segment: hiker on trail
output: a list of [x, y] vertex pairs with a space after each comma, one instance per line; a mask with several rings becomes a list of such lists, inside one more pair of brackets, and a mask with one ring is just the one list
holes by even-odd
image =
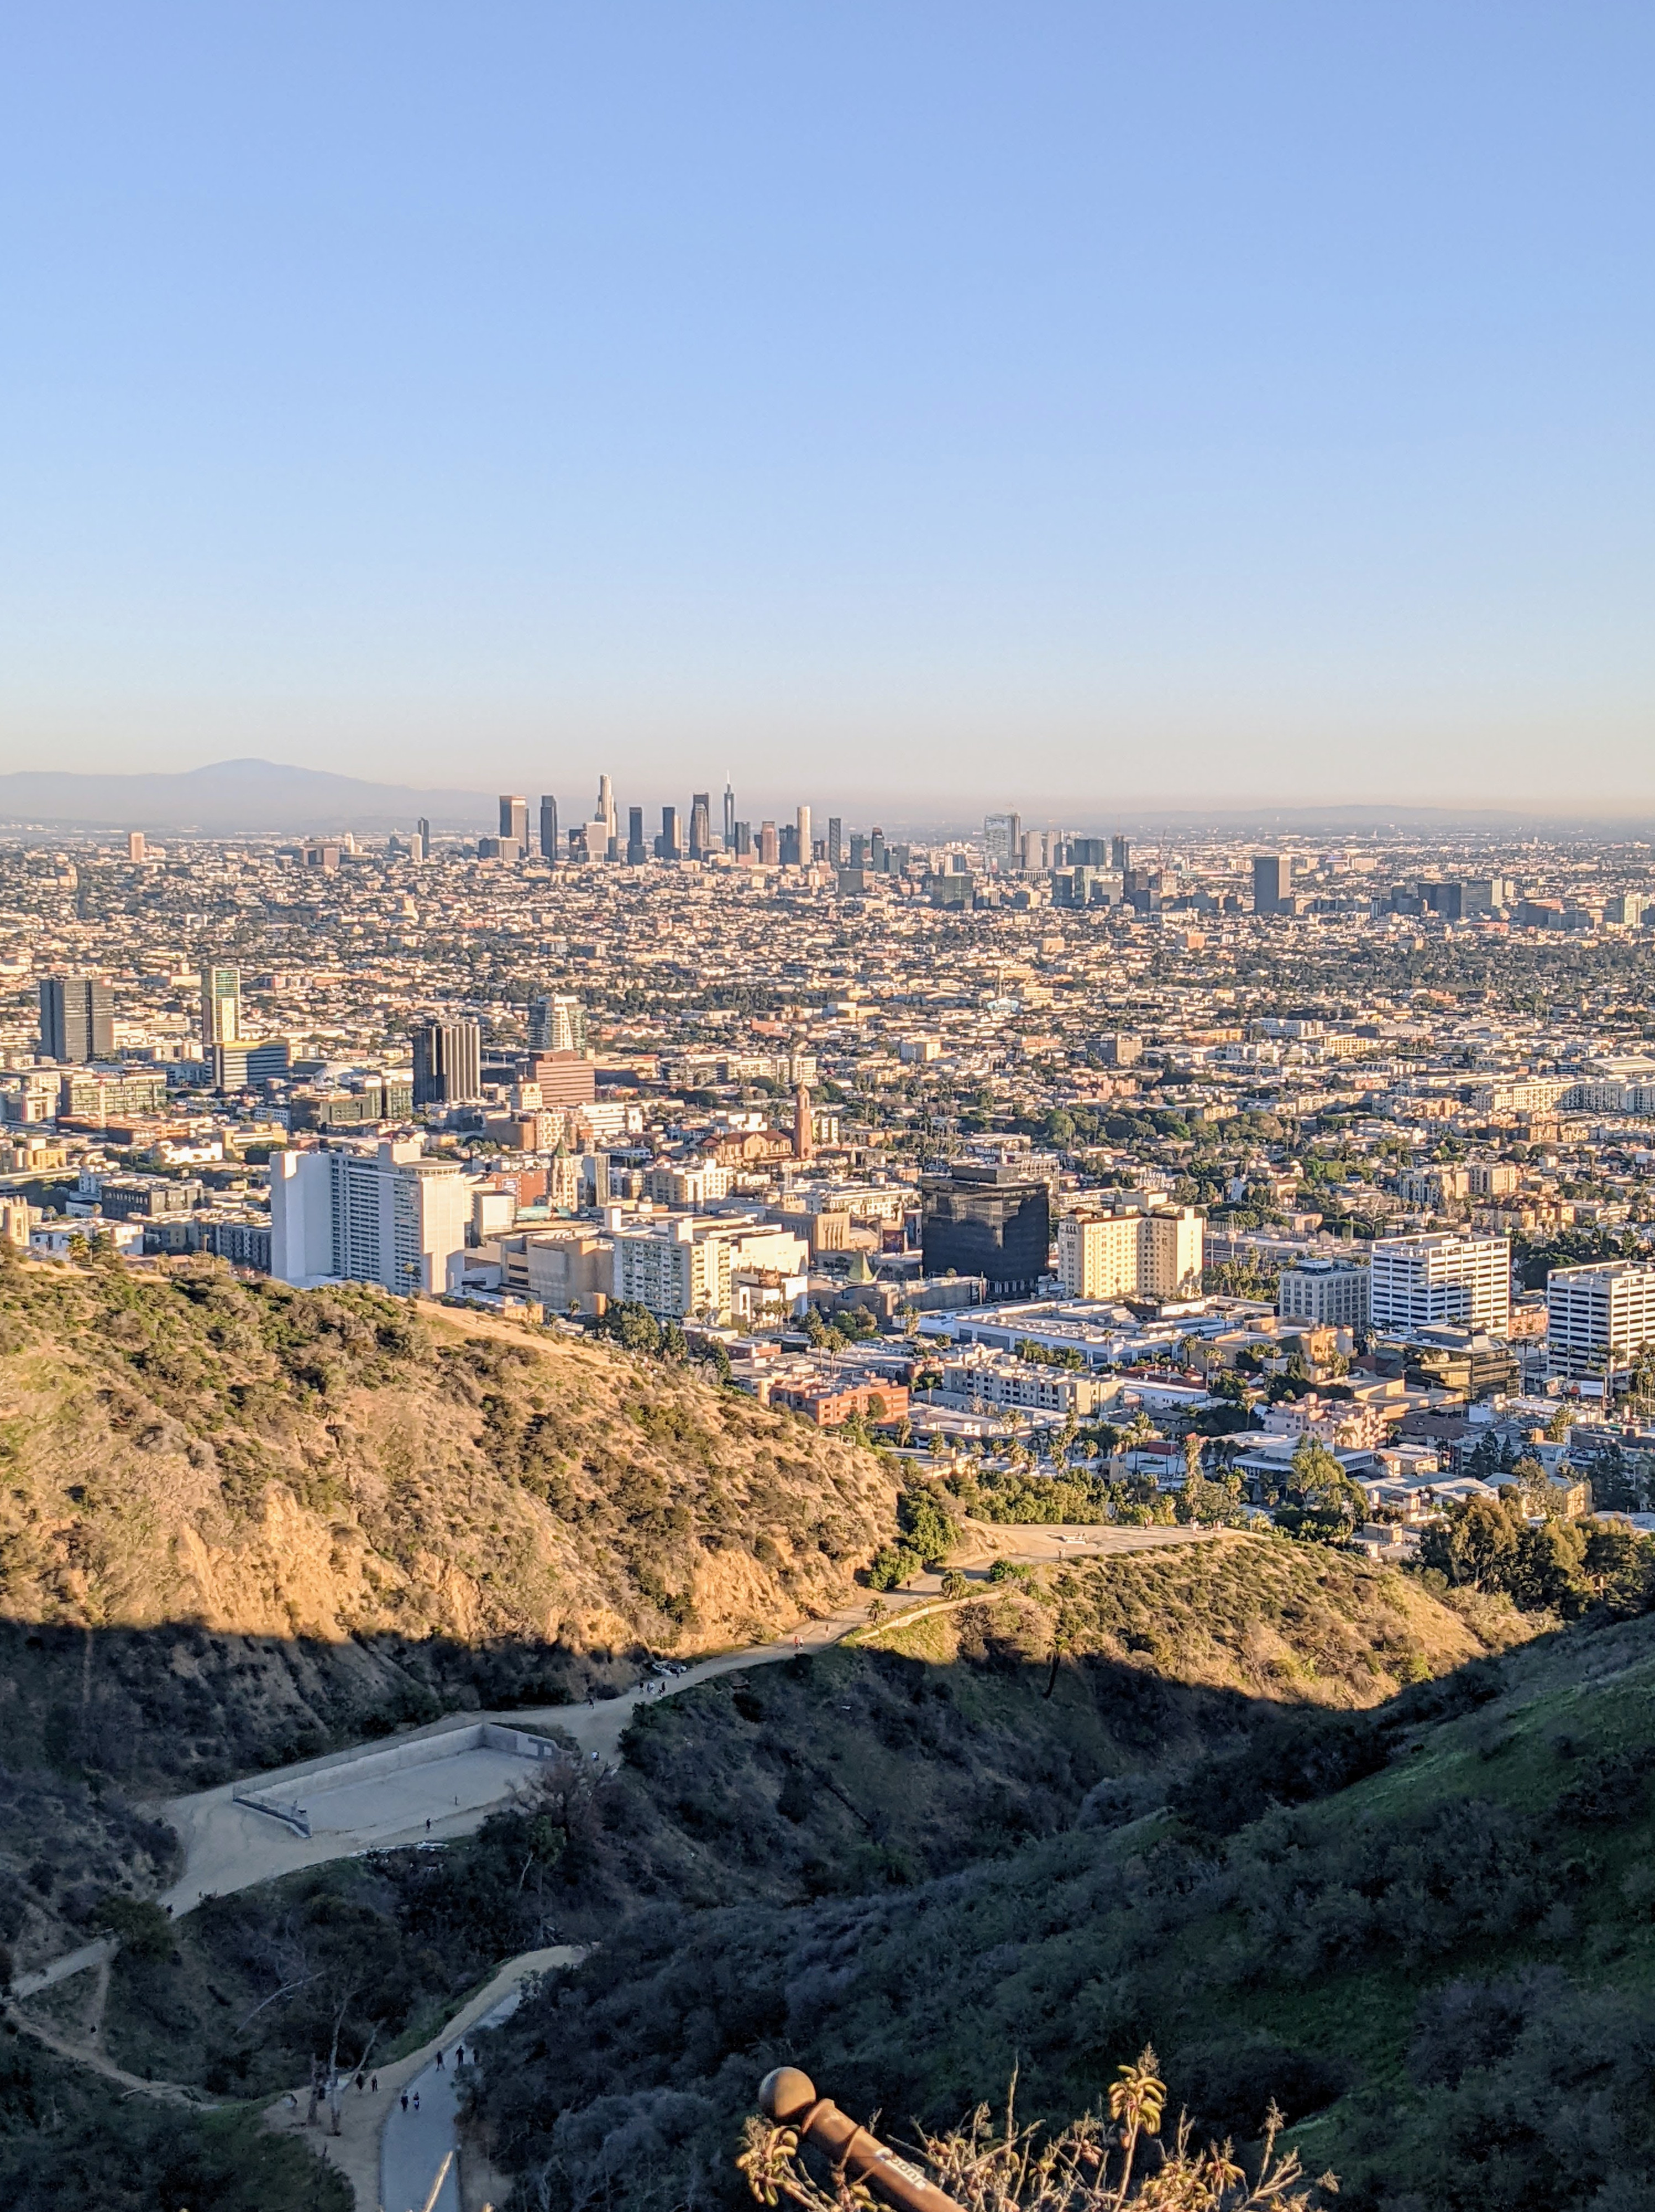
[[412, 2094], [412, 2101], [413, 2108], [417, 2112], [420, 2108], [420, 2099], [419, 2093], [417, 2088]]
[[400, 2104], [404, 2112], [408, 2112], [410, 2101], [408, 2094], [405, 2091], [401, 2094]]
[[425, 1831], [429, 1835], [432, 1825], [430, 1818], [428, 1816], [425, 1821]]
[[435, 2064], [439, 2069], [442, 2069], [444, 2064], [444, 2056], [442, 2049], [438, 2047], [435, 2056]]
[[370, 2093], [377, 2094], [378, 2084], [377, 2072], [372, 2075], [370, 2085]]

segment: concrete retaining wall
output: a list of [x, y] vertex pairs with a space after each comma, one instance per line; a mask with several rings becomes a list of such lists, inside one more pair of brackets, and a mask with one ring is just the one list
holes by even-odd
[[307, 1836], [311, 1830], [303, 1802], [275, 1796], [275, 1786], [284, 1784], [288, 1790], [302, 1789], [306, 1796], [318, 1796], [334, 1788], [350, 1787], [378, 1777], [429, 1765], [484, 1747], [534, 1762], [557, 1756], [561, 1747], [548, 1739], [492, 1722], [481, 1722], [386, 1746], [380, 1749], [333, 1759], [300, 1776], [291, 1771], [237, 1784], [233, 1792], [234, 1801], [291, 1825]]

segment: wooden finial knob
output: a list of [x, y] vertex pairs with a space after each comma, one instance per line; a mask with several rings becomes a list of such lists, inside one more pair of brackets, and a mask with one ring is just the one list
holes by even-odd
[[782, 2066], [768, 2074], [759, 2087], [758, 2098], [760, 2107], [768, 2117], [781, 2124], [801, 2116], [818, 2101], [816, 2088], [810, 2077], [798, 2069]]

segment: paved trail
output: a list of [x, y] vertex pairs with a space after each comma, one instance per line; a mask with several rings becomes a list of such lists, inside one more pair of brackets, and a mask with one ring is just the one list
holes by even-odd
[[[602, 1765], [618, 1760], [622, 1737], [637, 1706], [730, 1672], [826, 1650], [868, 1621], [869, 1597], [862, 1594], [854, 1604], [765, 1644], [712, 1656], [661, 1682], [589, 1705], [449, 1716], [427, 1728], [257, 1777], [258, 1787], [275, 1799], [316, 1802], [311, 1837], [234, 1801], [231, 1783], [159, 1807], [185, 1845], [185, 1873], [161, 1900], [177, 1915], [189, 1911], [204, 1894], [225, 1894], [367, 1849], [445, 1840], [472, 1832], [534, 1771], [530, 1761], [468, 1750], [374, 1779], [350, 1771], [366, 1758], [492, 1720], [554, 1726]], [[265, 2124], [299, 2135], [350, 2179], [360, 2212], [405, 2212], [423, 2206], [445, 2152], [456, 2148], [453, 2074], [434, 2061], [471, 2028], [510, 2013], [526, 1974], [578, 1960], [580, 1951], [558, 1946], [511, 1960], [422, 2050], [379, 2070], [379, 2092], [345, 2090], [338, 2137], [304, 2127], [305, 2096], [270, 2107]], [[996, 1559], [1026, 1564], [1073, 1562], [1202, 1540], [1215, 1532], [1186, 1528], [970, 1525], [971, 1553], [952, 1564], [981, 1595]], [[211, 2100], [184, 2085], [146, 2081], [113, 2065], [100, 2051], [13, 2014], [21, 2027], [49, 2047], [141, 2094], [206, 2107]], [[11, 1995], [23, 1998], [95, 1965], [106, 1978], [113, 1946], [100, 1940], [20, 1978]], [[923, 1573], [885, 1599], [887, 1625], [944, 1607], [940, 1574]], [[460, 2212], [457, 2157], [435, 2212]], [[405, 2087], [411, 2099], [405, 2120], [399, 2100]], [[411, 2106], [414, 2086], [421, 2092], [418, 2118]]]
[[[234, 1784], [169, 1801], [159, 1808], [185, 1846], [184, 1872], [160, 1900], [176, 1914], [188, 1912], [207, 1894], [224, 1894], [361, 1850], [447, 1840], [474, 1831], [532, 1771], [526, 1762], [495, 1753], [468, 1751], [370, 1782], [350, 1778], [353, 1763], [488, 1720], [553, 1726], [605, 1765], [618, 1760], [623, 1735], [638, 1705], [659, 1693], [641, 1687], [591, 1706], [555, 1706], [496, 1714], [459, 1713], [423, 1729], [257, 1777], [259, 1789], [273, 1798], [308, 1803], [314, 1832], [307, 1838], [266, 1814], [233, 1802]], [[971, 1525], [970, 1556], [953, 1564], [977, 1588], [997, 1559], [1031, 1564], [1082, 1560], [1202, 1540], [1211, 1533], [1190, 1528]], [[715, 1656], [663, 1682], [659, 1694], [675, 1694], [727, 1672], [825, 1650], [867, 1621], [868, 1595], [827, 1618], [805, 1623], [772, 1643]], [[889, 1620], [939, 1606], [941, 1576], [927, 1572], [885, 1598]]]
[[[577, 1947], [552, 1947], [523, 1954], [506, 1964], [420, 2048], [377, 2069], [378, 2091], [346, 2087], [341, 2100], [339, 2136], [317, 2129], [306, 2127], [307, 2093], [295, 2090], [291, 2106], [284, 2096], [267, 2109], [264, 2124], [275, 2131], [295, 2135], [341, 2172], [354, 2191], [358, 2211], [419, 2212], [445, 2151], [454, 2145], [451, 2054], [457, 2039], [469, 2043], [472, 2032], [515, 2007], [526, 1978], [555, 1966], [575, 1965], [586, 1954]], [[459, 2198], [438, 2197], [439, 2212], [455, 2212]], [[415, 2087], [421, 2091], [421, 2113], [415, 2122], [411, 2102]], [[401, 2112], [400, 2096], [406, 2090], [411, 2106], [406, 2123]], [[428, 2100], [427, 2075], [442, 2086]], [[434, 2062], [440, 2048], [446, 2056], [441, 2073]], [[382, 2166], [382, 2143], [393, 2163]]]

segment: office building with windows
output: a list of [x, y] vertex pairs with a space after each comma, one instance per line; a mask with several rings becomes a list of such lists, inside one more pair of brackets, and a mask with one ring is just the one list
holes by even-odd
[[501, 840], [514, 840], [520, 855], [527, 853], [529, 840], [529, 811], [526, 798], [521, 795], [502, 794], [498, 801], [498, 835]]
[[370, 1282], [403, 1296], [417, 1291], [441, 1293], [459, 1286], [471, 1213], [472, 1181], [459, 1163], [423, 1159], [417, 1139], [382, 1140], [372, 1145], [339, 1141], [309, 1152], [283, 1148], [271, 1161], [271, 1273], [280, 1280], [306, 1287], [332, 1280]]
[[40, 1040], [42, 1056], [58, 1063], [71, 1064], [108, 1059], [113, 1055], [113, 1001], [108, 984], [98, 977], [44, 977], [39, 985]]
[[1051, 1219], [1050, 1188], [1046, 1182], [1007, 1164], [958, 1163], [947, 1173], [921, 1177], [923, 1264], [927, 1277], [946, 1274], [984, 1276], [991, 1298], [1031, 1294], [1050, 1267]]
[[990, 865], [1008, 871], [1017, 866], [1020, 857], [1022, 827], [1020, 815], [1013, 812], [987, 816], [984, 820], [983, 841], [985, 856]]
[[1376, 1238], [1371, 1254], [1371, 1320], [1375, 1330], [1403, 1332], [1446, 1322], [1500, 1336], [1509, 1334], [1511, 1303], [1511, 1249], [1508, 1237], [1442, 1232]]
[[1290, 910], [1292, 865], [1287, 854], [1255, 854], [1252, 862], [1254, 912], [1259, 915], [1279, 915]]
[[472, 1021], [430, 1022], [419, 1024], [413, 1032], [413, 1102], [416, 1108], [478, 1099], [482, 1095], [480, 1025]]
[[204, 1060], [210, 1061], [215, 1046], [238, 1042], [241, 1038], [240, 981], [239, 967], [207, 965], [201, 969], [201, 1035]]
[[1364, 1264], [1343, 1260], [1309, 1256], [1281, 1271], [1278, 1279], [1277, 1313], [1284, 1320], [1294, 1320], [1320, 1327], [1342, 1328], [1366, 1333], [1370, 1324], [1370, 1269]]
[[557, 866], [561, 859], [558, 810], [555, 795], [545, 794], [540, 797], [538, 805], [539, 854], [551, 865]]
[[528, 1040], [532, 1051], [584, 1053], [587, 1039], [587, 1012], [583, 1001], [573, 994], [545, 994], [529, 1001]]
[[1655, 1267], [1634, 1261], [1617, 1261], [1553, 1269], [1547, 1282], [1547, 1352], [1549, 1374], [1566, 1379], [1607, 1378], [1632, 1369], [1646, 1347], [1655, 1352]]

